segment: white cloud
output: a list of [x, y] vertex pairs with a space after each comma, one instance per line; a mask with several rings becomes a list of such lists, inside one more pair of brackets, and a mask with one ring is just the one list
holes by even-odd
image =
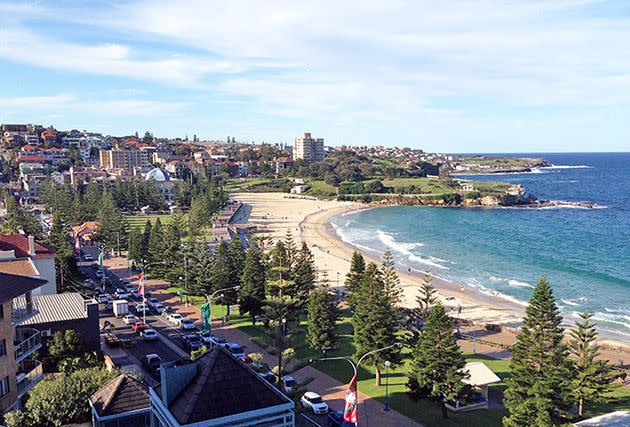
[[72, 94], [59, 94], [61, 95], [43, 96], [34, 96], [10, 97], [0, 98], [0, 107], [4, 108], [13, 107], [40, 107], [51, 108], [58, 107], [62, 105], [66, 105], [76, 99]]

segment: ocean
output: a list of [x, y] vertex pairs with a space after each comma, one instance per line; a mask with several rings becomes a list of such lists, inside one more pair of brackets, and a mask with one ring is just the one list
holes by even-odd
[[330, 221], [340, 238], [360, 249], [379, 255], [390, 248], [400, 269], [418, 272], [427, 271], [435, 275], [486, 294], [523, 304], [530, 298], [534, 284], [543, 275], [548, 277], [565, 320], [570, 324], [582, 310], [592, 312], [603, 336], [630, 341], [630, 153], [527, 153], [526, 157], [543, 157], [555, 166], [528, 173], [477, 175], [466, 177], [475, 180], [511, 182], [523, 185], [528, 192], [540, 198], [595, 203], [598, 207], [593, 209], [569, 207], [535, 209], [511, 208], [466, 208], [386, 207], [360, 211], [335, 217]]

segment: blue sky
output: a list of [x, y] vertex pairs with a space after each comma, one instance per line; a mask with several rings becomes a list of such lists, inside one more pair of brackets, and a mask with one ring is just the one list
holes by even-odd
[[219, 140], [231, 135], [242, 141], [288, 142], [306, 130], [326, 139], [327, 144], [408, 146], [444, 152], [630, 151], [630, 7], [627, 2], [580, 0], [528, 1], [324, 1], [197, 1], [177, 0], [73, 2], [67, 1], [0, 2], [0, 122], [51, 124], [61, 129], [86, 129], [117, 135], [149, 130], [159, 136], [185, 136]]

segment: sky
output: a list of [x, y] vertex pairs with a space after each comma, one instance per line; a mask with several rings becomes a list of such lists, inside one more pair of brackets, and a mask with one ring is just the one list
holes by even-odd
[[305, 131], [325, 139], [327, 145], [372, 145], [405, 146], [440, 152], [521, 152], [630, 151], [630, 1], [563, 0], [527, 1], [320, 0], [311, 2], [281, 1], [140, 0], [122, 1], [38, 1], [0, 2], [0, 123], [36, 123], [64, 130], [76, 128], [116, 135], [150, 132], [159, 137], [196, 136], [203, 139], [225, 139], [228, 135], [244, 142], [289, 142]]

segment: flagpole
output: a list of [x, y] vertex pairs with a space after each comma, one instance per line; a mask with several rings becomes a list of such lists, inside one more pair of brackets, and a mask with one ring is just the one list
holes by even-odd
[[[360, 364], [367, 356], [387, 350], [395, 347], [399, 349], [403, 345], [399, 343], [395, 343], [389, 346], [371, 351], [366, 353], [360, 357], [356, 364], [354, 362], [351, 358], [342, 356], [316, 359], [315, 361], [317, 361], [346, 360], [352, 367], [354, 373], [349, 386], [349, 391], [352, 387], [353, 382], [354, 384], [354, 389], [356, 401], [357, 415], [356, 420], [354, 425], [358, 427], [358, 407], [359, 403], [358, 386], [358, 377], [357, 379], [358, 368]], [[344, 411], [344, 421], [345, 419], [345, 409]]]

